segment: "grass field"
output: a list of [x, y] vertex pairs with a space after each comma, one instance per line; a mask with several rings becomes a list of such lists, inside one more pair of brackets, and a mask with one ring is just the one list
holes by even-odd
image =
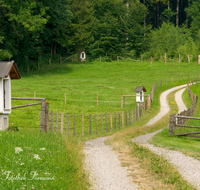
[[[134, 90], [136, 86], [144, 86], [149, 94], [152, 86], [158, 80], [159, 86], [154, 95], [154, 100], [151, 107], [140, 120], [136, 122], [129, 129], [124, 129], [117, 133], [116, 138], [120, 151], [126, 151], [127, 145], [129, 146], [130, 150], [137, 151], [138, 147], [133, 147], [127, 142], [133, 137], [165, 127], [168, 120], [169, 115], [157, 125], [147, 129], [141, 128], [148, 120], [158, 113], [159, 109], [159, 96], [161, 92], [171, 87], [188, 82], [188, 71], [190, 74], [190, 78], [196, 79], [199, 67], [196, 63], [186, 64], [188, 63], [175, 64], [171, 62], [166, 64], [155, 61], [152, 66], [148, 63], [126, 62], [112, 62], [74, 63], [68, 63], [60, 65], [53, 65], [42, 70], [28, 74], [23, 74], [20, 80], [12, 81], [12, 97], [33, 97], [36, 90], [36, 97], [46, 98], [50, 103], [50, 111], [67, 113], [71, 115], [75, 114], [78, 115], [101, 114], [112, 112], [119, 112], [135, 108], [136, 104], [134, 98], [126, 99], [126, 107], [122, 109], [120, 103], [121, 99], [121, 95], [134, 94]], [[22, 188], [32, 189], [32, 185], [38, 188], [49, 189], [88, 189], [88, 175], [83, 168], [83, 160], [84, 156], [82, 150], [83, 142], [88, 139], [100, 136], [110, 135], [115, 133], [115, 131], [106, 133], [87, 135], [83, 137], [74, 137], [67, 138], [54, 134], [44, 134], [39, 132], [40, 106], [36, 106], [12, 110], [9, 123], [19, 128], [20, 132], [15, 132], [9, 131], [5, 132], [1, 132], [0, 140], [2, 145], [0, 149], [2, 153], [0, 157], [1, 160], [0, 165], [2, 172], [11, 171], [13, 176], [26, 174], [27, 178], [32, 177], [30, 172], [33, 170], [37, 171], [40, 177], [44, 177], [48, 174], [56, 179], [51, 181], [45, 180], [41, 182], [36, 180], [28, 181], [14, 182], [6, 180], [2, 184], [2, 189], [12, 186], [15, 188]], [[33, 102], [25, 101], [19, 101], [13, 100], [11, 106], [24, 104]], [[15, 147], [20, 147], [23, 151], [15, 155]], [[99, 107], [96, 106], [96, 95], [99, 94]], [[34, 159], [34, 154], [38, 155], [43, 160], [39, 160]], [[64, 104], [64, 96], [65, 92], [67, 96], [67, 105]], [[187, 184], [180, 186], [187, 190]], [[166, 182], [175, 183], [173, 179]], [[160, 87], [160, 81], [162, 78], [162, 87]], [[181, 79], [179, 82], [179, 74], [181, 74]], [[45, 147], [45, 151], [39, 150]], [[145, 153], [146, 157], [151, 153]], [[178, 186], [184, 182], [178, 182]], [[166, 76], [168, 80], [166, 85]]]
[[[12, 97], [34, 97], [34, 91], [36, 91], [36, 97], [45, 98], [50, 102], [49, 109], [51, 111], [60, 113], [70, 114], [70, 123], [73, 123], [72, 116], [76, 113], [77, 122], [81, 122], [81, 115], [85, 113], [85, 122], [89, 124], [89, 114], [97, 114], [98, 123], [100, 120], [100, 114], [119, 112], [135, 109], [136, 104], [134, 97], [126, 98], [126, 107], [121, 109], [121, 95], [134, 95], [134, 89], [138, 86], [144, 86], [147, 90], [146, 94], [150, 94], [152, 86], [157, 80], [160, 87], [161, 79], [162, 79], [162, 86], [156, 91], [160, 92], [170, 87], [188, 82], [188, 71], [190, 76], [189, 77], [195, 80], [200, 66], [195, 63], [190, 64], [186, 63], [175, 64], [171, 62], [165, 64], [161, 62], [154, 62], [152, 65], [147, 62], [142, 63], [127, 61], [111, 62], [67, 63], [58, 65], [54, 65], [43, 70], [26, 75], [24, 74], [20, 80], [12, 80]], [[40, 106], [37, 106], [18, 109], [13, 110], [10, 116], [10, 122], [19, 127], [33, 127], [39, 128]], [[13, 100], [12, 105], [17, 105], [33, 103], [29, 101], [19, 101]], [[98, 93], [99, 106], [96, 105], [96, 97]], [[66, 94], [67, 99], [67, 103], [65, 106], [65, 101], [64, 94]], [[179, 82], [179, 73], [182, 79]], [[166, 83], [166, 76], [167, 78], [167, 86]]]

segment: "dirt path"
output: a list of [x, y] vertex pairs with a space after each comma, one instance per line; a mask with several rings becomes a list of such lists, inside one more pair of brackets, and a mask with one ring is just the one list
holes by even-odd
[[[161, 155], [166, 158], [169, 162], [173, 164], [174, 166], [179, 172], [183, 177], [186, 180], [192, 185], [198, 189], [199, 190], [200, 190], [200, 161], [196, 160], [195, 159], [185, 155], [180, 152], [172, 150], [168, 150], [163, 148], [156, 147], [148, 143], [148, 140], [157, 133], [161, 131], [161, 130], [152, 133], [144, 135], [138, 137], [133, 139], [132, 141], [137, 143], [143, 146], [148, 148], [153, 152], [156, 154]], [[175, 100], [179, 108], [179, 112], [180, 112], [187, 109], [185, 105], [182, 100], [182, 97], [181, 97], [184, 90], [185, 89], [182, 89], [175, 94]]]
[[[96, 139], [85, 142], [85, 146], [84, 150], [86, 159], [85, 160], [85, 167], [90, 173], [90, 180], [93, 187], [90, 189], [103, 190], [134, 190], [138, 189], [138, 186], [132, 182], [130, 177], [128, 177], [129, 172], [126, 167], [122, 167], [118, 157], [112, 150], [109, 146], [104, 144], [104, 141], [109, 137], [102, 137]], [[171, 92], [175, 90], [180, 89], [187, 85], [183, 85], [181, 86], [175, 87], [166, 91], [162, 93], [160, 98], [161, 108], [159, 114], [149, 121], [146, 125], [151, 125], [156, 122], [169, 112], [169, 108], [166, 97]], [[165, 153], [153, 146], [148, 144], [147, 140], [157, 132], [139, 137], [136, 138], [132, 141], [141, 143], [142, 145], [146, 145], [150, 149], [156, 153], [165, 154]], [[178, 104], [182, 105], [181, 98], [181, 92], [176, 93], [177, 99], [179, 103]], [[183, 157], [179, 158], [178, 154], [174, 157], [179, 163], [179, 159], [183, 160]], [[200, 171], [194, 170], [197, 175]], [[172, 151], [171, 156], [173, 157], [174, 153]], [[179, 109], [185, 109], [184, 107]], [[189, 169], [187, 167], [183, 166], [185, 168]], [[185, 170], [182, 172], [186, 172]], [[199, 181], [200, 183], [200, 178]]]

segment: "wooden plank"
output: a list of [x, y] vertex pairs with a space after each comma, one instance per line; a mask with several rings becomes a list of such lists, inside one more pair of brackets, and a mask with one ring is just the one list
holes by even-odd
[[90, 123], [89, 127], [90, 125], [89, 130], [90, 135], [92, 132], [92, 115], [90, 113]]
[[181, 127], [192, 128], [200, 128], [199, 126], [191, 126], [179, 124], [176, 124], [177, 127]]
[[[200, 120], [200, 118], [199, 117], [195, 117], [185, 116], [174, 116], [178, 118], [182, 118], [191, 119]], [[189, 110], [189, 109], [188, 108], [188, 110]]]
[[54, 124], [53, 111], [51, 113], [51, 132], [54, 132]]
[[190, 135], [185, 136], [187, 137], [191, 137], [200, 138], [200, 136]]
[[44, 98], [41, 102], [41, 107], [40, 122], [40, 132], [45, 132], [46, 130], [46, 126], [45, 128], [46, 124], [46, 118], [45, 120], [46, 116], [46, 112], [45, 114], [46, 108], [46, 101]]
[[58, 132], [58, 129], [59, 125], [58, 127], [59, 120], [58, 111], [56, 114], [56, 132]]
[[101, 113], [101, 130], [103, 133], [103, 118]]
[[46, 115], [45, 117], [46, 121], [46, 132], [49, 132], [49, 104], [50, 103], [46, 102], [46, 111], [45, 109]]
[[108, 132], [108, 122], [107, 113], [105, 114], [106, 126], [106, 132]]
[[173, 134], [176, 136], [186, 136], [192, 134], [200, 134], [200, 131], [196, 132], [192, 132], [184, 133]]
[[67, 121], [66, 125], [67, 123], [66, 131], [67, 129], [67, 133], [66, 133], [68, 137], [70, 133], [69, 132], [69, 114], [67, 114]]
[[175, 118], [175, 114], [171, 114], [170, 116], [169, 127], [169, 134], [170, 136], [174, 135], [174, 131], [176, 119]]
[[61, 113], [61, 133], [63, 136], [63, 131], [64, 119], [64, 113]]
[[22, 105], [16, 106], [11, 107], [11, 109], [15, 109], [25, 107], [31, 106], [40, 105], [41, 103], [40, 101], [39, 103], [35, 103]]
[[29, 98], [15, 97], [11, 97], [12, 100], [35, 100], [40, 101], [46, 99], [44, 98]]
[[95, 113], [95, 117], [96, 129], [96, 135], [98, 132], [97, 119], [97, 115]]
[[84, 114], [82, 114], [82, 135], [84, 135]]
[[73, 126], [74, 130], [74, 136], [76, 136], [76, 115], [74, 113], [74, 128]]
[[111, 132], [113, 130], [113, 126], [112, 117], [112, 113], [110, 113], [110, 126], [111, 124], [110, 128], [111, 126]]

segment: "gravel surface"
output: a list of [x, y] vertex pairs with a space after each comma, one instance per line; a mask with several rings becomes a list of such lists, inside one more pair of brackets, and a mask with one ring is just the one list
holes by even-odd
[[[140, 136], [134, 139], [132, 139], [132, 141], [137, 143], [148, 148], [153, 152], [166, 158], [169, 162], [173, 164], [174, 166], [179, 172], [183, 177], [189, 183], [195, 187], [199, 190], [200, 190], [200, 161], [196, 160], [177, 151], [172, 150], [168, 150], [163, 148], [156, 147], [152, 145], [147, 142], [148, 140], [149, 139], [157, 133], [161, 131], [160, 129], [159, 131], [152, 133]], [[179, 112], [180, 112], [186, 109], [186, 107], [182, 100], [182, 94], [184, 90], [185, 89], [182, 89], [175, 94], [175, 100], [179, 108]], [[167, 92], [171, 93], [169, 92], [171, 91], [165, 91], [163, 96], [161, 95], [162, 97], [166, 97], [167, 93]], [[168, 111], [168, 104], [166, 108]], [[162, 114], [159, 115], [162, 117]], [[161, 101], [162, 103], [162, 99], [160, 99]]]
[[138, 190], [137, 185], [136, 185], [132, 182], [130, 177], [128, 177], [129, 172], [126, 167], [121, 167], [121, 165], [117, 155], [115, 154], [109, 146], [104, 144], [104, 141], [109, 137], [101, 137], [96, 139], [85, 142], [85, 150], [84, 148], [86, 158], [85, 161], [85, 167], [90, 173], [90, 180], [93, 186], [92, 189], [101, 190]]

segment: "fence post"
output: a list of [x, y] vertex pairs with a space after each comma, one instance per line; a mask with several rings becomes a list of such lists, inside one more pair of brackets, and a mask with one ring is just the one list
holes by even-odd
[[96, 129], [96, 135], [98, 132], [97, 119], [97, 115], [95, 113], [95, 117]]
[[124, 107], [126, 107], [125, 102], [125, 96], [123, 96], [123, 101], [124, 105], [123, 103]]
[[89, 127], [90, 126], [89, 132], [91, 135], [92, 131], [92, 115], [90, 113], [90, 123]]
[[131, 110], [129, 110], [129, 127], [131, 124]]
[[123, 94], [121, 97], [121, 108], [123, 108]]
[[150, 58], [150, 64], [152, 64], [153, 60], [152, 55]]
[[84, 135], [84, 114], [82, 114], [82, 135]]
[[188, 63], [190, 63], [190, 58], [188, 54]]
[[107, 113], [105, 114], [106, 124], [106, 132], [108, 132], [108, 122]]
[[170, 117], [169, 130], [169, 134], [170, 136], [174, 135], [175, 121], [175, 114], [171, 114]]
[[47, 100], [46, 104], [45, 113], [45, 119], [46, 121], [45, 120], [46, 128], [46, 132], [49, 132], [49, 103]]
[[63, 136], [63, 129], [64, 117], [64, 113], [61, 113], [61, 133]]
[[56, 132], [58, 132], [58, 128], [59, 118], [58, 119], [59, 116], [57, 111], [56, 116]]
[[124, 112], [122, 110], [122, 128], [124, 128]]
[[165, 60], [165, 65], [166, 63], [167, 57], [166, 56], [166, 52], [165, 54], [165, 58], [164, 56]]
[[40, 132], [45, 132], [46, 131], [45, 124], [46, 126], [46, 121], [45, 116], [46, 116], [45, 112], [46, 108], [46, 100], [44, 99], [42, 100], [41, 101], [41, 109], [40, 124]]
[[54, 125], [53, 114], [53, 110], [51, 113], [51, 132], [55, 131], [54, 130]]

